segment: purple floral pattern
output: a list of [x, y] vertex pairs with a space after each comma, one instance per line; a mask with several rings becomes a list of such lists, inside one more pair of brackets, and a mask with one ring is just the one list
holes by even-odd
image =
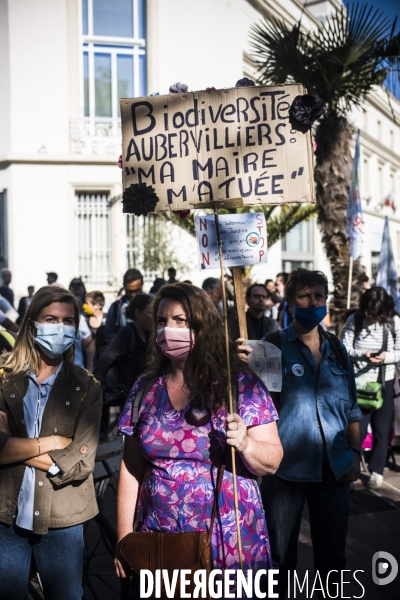
[[[129, 395], [120, 417], [119, 428], [124, 434], [138, 436], [141, 448], [149, 464], [140, 493], [135, 525], [135, 531], [149, 531], [154, 530], [171, 532], [205, 531], [209, 525], [213, 503], [218, 464], [222, 464], [225, 445], [226, 411], [223, 407], [216, 417], [213, 412], [210, 422], [202, 426], [193, 426], [186, 422], [185, 413], [193, 407], [193, 399], [183, 410], [175, 410], [170, 403], [164, 375], [158, 378], [142, 403], [137, 424], [131, 425], [132, 404], [139, 384], [138, 380]], [[247, 470], [239, 458], [237, 465], [240, 519], [244, 568], [255, 570], [269, 568], [271, 564], [268, 535], [258, 487], [254, 477]], [[236, 543], [237, 538], [234, 508], [232, 475], [227, 464], [219, 498], [219, 509], [212, 537], [214, 568], [227, 569], [239, 569], [239, 561]], [[265, 387], [251, 373], [239, 374], [239, 393], [238, 412], [248, 426], [265, 424], [277, 419], [278, 415]]]

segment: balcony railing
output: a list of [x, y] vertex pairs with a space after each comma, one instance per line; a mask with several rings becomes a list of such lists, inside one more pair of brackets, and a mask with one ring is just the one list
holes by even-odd
[[97, 118], [95, 119], [87, 118], [75, 119], [70, 121], [70, 150], [72, 154], [91, 155], [108, 155], [118, 157], [121, 153], [121, 145], [122, 139], [120, 119], [105, 119]]

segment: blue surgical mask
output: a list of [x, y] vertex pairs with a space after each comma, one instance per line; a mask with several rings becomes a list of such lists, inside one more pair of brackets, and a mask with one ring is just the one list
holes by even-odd
[[324, 319], [327, 314], [327, 305], [322, 305], [324, 306], [308, 307], [306, 308], [294, 307], [294, 319], [302, 325], [306, 329], [311, 331], [313, 329], [318, 326], [320, 322]]
[[53, 359], [59, 357], [71, 347], [75, 341], [76, 331], [75, 326], [68, 326], [61, 323], [54, 324], [33, 322], [38, 331], [34, 340], [48, 357]]

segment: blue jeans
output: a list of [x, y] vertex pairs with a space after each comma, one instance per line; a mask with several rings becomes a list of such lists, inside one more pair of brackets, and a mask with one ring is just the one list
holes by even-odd
[[[329, 466], [324, 465], [322, 482], [297, 482], [285, 480], [275, 476], [264, 476], [261, 490], [271, 548], [273, 567], [279, 569], [278, 588], [280, 600], [285, 600], [287, 591], [288, 572], [295, 570], [297, 562], [297, 547], [302, 515], [306, 500], [308, 505], [315, 572], [318, 569], [323, 584], [326, 580], [326, 576], [331, 569], [340, 571], [345, 568], [346, 561], [345, 552], [349, 511], [349, 484], [337, 483]], [[335, 581], [333, 573], [329, 578], [330, 587]]]
[[83, 548], [83, 530], [82, 525], [56, 529], [49, 529], [46, 535], [35, 534], [31, 531], [23, 529], [14, 524], [10, 526], [0, 522], [0, 594], [2, 598], [9, 600], [20, 600], [27, 597], [30, 566], [33, 551], [46, 600], [81, 600], [82, 596]]

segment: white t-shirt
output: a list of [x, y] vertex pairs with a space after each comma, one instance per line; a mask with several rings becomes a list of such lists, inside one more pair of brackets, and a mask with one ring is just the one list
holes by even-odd
[[74, 361], [78, 366], [85, 367], [83, 357], [82, 340], [88, 338], [91, 334], [91, 333], [85, 318], [81, 314], [80, 319], [78, 332], [76, 336], [75, 347], [75, 359]]

